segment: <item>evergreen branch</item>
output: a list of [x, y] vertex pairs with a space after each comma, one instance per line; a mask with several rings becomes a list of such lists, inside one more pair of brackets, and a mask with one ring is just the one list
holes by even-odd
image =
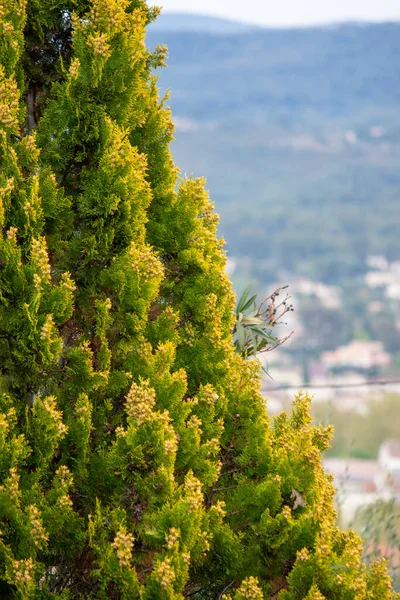
[[234, 580], [224, 587], [224, 589], [219, 593], [218, 598], [218, 600], [221, 600], [225, 593], [235, 584], [235, 580]]

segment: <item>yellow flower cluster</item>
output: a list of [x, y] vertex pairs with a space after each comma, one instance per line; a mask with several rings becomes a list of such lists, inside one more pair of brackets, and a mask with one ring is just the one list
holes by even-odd
[[205, 384], [207, 385], [203, 386], [199, 395], [199, 401], [201, 401], [209, 405], [213, 405], [219, 398], [219, 396], [214, 389], [212, 385], [209, 384]]
[[171, 550], [175, 543], [179, 540], [180, 536], [180, 530], [174, 527], [171, 527], [168, 534], [166, 537], [166, 540], [167, 548]]
[[[40, 186], [39, 177], [35, 175], [31, 177], [30, 186], [30, 201], [28, 200], [25, 202], [24, 209], [28, 224], [32, 225], [42, 214], [42, 203], [40, 195]], [[45, 250], [46, 248], [46, 242], [44, 237], [40, 238], [40, 243], [44, 245]], [[47, 251], [46, 252], [47, 266], [48, 264]]]
[[162, 264], [156, 256], [151, 246], [146, 246], [142, 249], [138, 249], [135, 244], [132, 244], [128, 252], [132, 260], [132, 268], [137, 274], [141, 282], [147, 282], [154, 279], [158, 280], [162, 277], [164, 272]]
[[42, 280], [40, 276], [36, 273], [35, 272], [33, 276], [34, 284], [35, 289], [39, 290], [41, 287]]
[[93, 25], [100, 29], [105, 30], [114, 29], [122, 25], [127, 16], [125, 10], [129, 3], [125, 0], [93, 0], [90, 16]]
[[208, 226], [215, 227], [218, 225], [219, 221], [219, 216], [214, 210], [214, 203], [210, 202], [208, 202], [203, 209], [201, 216], [203, 219], [208, 225]]
[[171, 565], [171, 559], [167, 556], [158, 566], [155, 571], [158, 580], [162, 588], [167, 589], [171, 585], [175, 578], [175, 573], [173, 568]]
[[89, 413], [89, 408], [87, 405], [83, 404], [84, 405], [80, 405], [77, 409], [76, 407], [76, 412], [78, 415], [83, 417]]
[[117, 438], [122, 438], [126, 437], [127, 433], [127, 432], [122, 426], [118, 426], [115, 431], [115, 434]]
[[190, 429], [197, 429], [200, 435], [202, 434], [202, 432], [201, 428], [202, 422], [197, 416], [198, 415], [192, 415], [187, 422], [187, 427]]
[[2, 446], [3, 445], [8, 432], [9, 426], [6, 416], [2, 412], [0, 415], [0, 446]]
[[316, 550], [316, 555], [320, 558], [325, 558], [329, 556], [331, 551], [331, 544], [327, 542], [329, 542], [329, 538], [328, 538], [324, 541], [323, 542], [324, 538], [325, 537], [321, 536], [318, 543]]
[[218, 301], [218, 298], [216, 294], [212, 293], [208, 295], [206, 299], [206, 304], [208, 311], [216, 309]]
[[220, 442], [218, 438], [213, 438], [209, 440], [203, 445], [208, 450], [208, 454], [215, 455], [219, 453], [220, 449]]
[[115, 551], [120, 564], [121, 568], [129, 566], [132, 559], [132, 551], [134, 543], [134, 538], [132, 534], [127, 531], [125, 527], [121, 526], [112, 544]]
[[50, 265], [48, 257], [46, 241], [44, 237], [40, 237], [40, 238], [32, 240], [31, 252], [31, 256], [32, 260], [42, 279], [48, 283], [50, 282], [50, 273], [51, 275]]
[[14, 14], [20, 18], [24, 15], [25, 10], [26, 6], [26, 0], [21, 0], [9, 2], [4, 2], [4, 0], [0, 0], [0, 19], [4, 19], [4, 17]]
[[346, 552], [346, 568], [350, 568], [352, 567], [357, 568], [359, 563], [359, 558], [363, 550], [363, 544], [362, 540], [358, 534], [354, 530], [349, 530], [346, 534], [347, 547], [352, 549], [348, 552]]
[[29, 506], [29, 518], [31, 526], [31, 533], [35, 546], [39, 547], [48, 540], [48, 536], [43, 526], [42, 521], [40, 517], [40, 510], [34, 505]]
[[203, 495], [201, 489], [201, 484], [199, 480], [195, 477], [191, 471], [190, 471], [186, 477], [185, 482], [185, 490], [186, 500], [188, 501], [189, 505], [192, 510], [197, 510], [201, 508], [203, 503]]
[[73, 503], [71, 499], [67, 494], [64, 494], [58, 498], [58, 503], [61, 509], [68, 509], [72, 507]]
[[219, 500], [212, 506], [210, 510], [212, 511], [221, 517], [225, 517], [226, 513], [226, 505], [224, 501]]
[[[23, 142], [25, 149], [30, 153], [34, 154], [36, 159], [37, 158], [39, 157], [39, 150], [36, 144], [36, 133], [35, 131], [31, 134], [24, 137]], [[51, 174], [49, 179], [53, 179], [54, 183], [56, 182], [55, 174]]]
[[95, 54], [108, 58], [110, 55], [110, 47], [108, 43], [108, 37], [104, 34], [95, 35], [89, 36], [88, 40], [88, 44]]
[[193, 324], [189, 321], [184, 325], [183, 330], [183, 340], [186, 345], [190, 347], [192, 347], [194, 344], [198, 336], [195, 328]]
[[68, 509], [72, 507], [72, 501], [68, 494], [68, 489], [72, 486], [73, 482], [73, 476], [72, 474], [66, 465], [61, 465], [57, 470], [55, 474], [58, 481], [59, 486], [63, 492], [58, 499], [58, 503], [61, 509]]
[[309, 591], [309, 592], [306, 597], [306, 600], [326, 600], [325, 597], [326, 596], [323, 596], [316, 585], [313, 585]]
[[304, 547], [304, 548], [297, 552], [297, 560], [302, 561], [307, 561], [309, 558], [309, 553], [308, 549]]
[[152, 419], [153, 415], [153, 408], [156, 402], [156, 397], [155, 390], [150, 385], [148, 380], [144, 381], [141, 381], [139, 385], [134, 382], [132, 384], [125, 403], [126, 410], [128, 417], [134, 420], [139, 425], [140, 425]]
[[81, 64], [78, 58], [74, 58], [71, 62], [69, 70], [70, 75], [72, 79], [77, 79], [79, 75], [80, 65]]
[[172, 438], [165, 440], [164, 445], [165, 452], [166, 454], [170, 454], [175, 452], [177, 448], [177, 443], [176, 438]]
[[209, 535], [207, 531], [201, 531], [197, 536], [197, 545], [200, 549], [202, 553], [209, 551], [210, 548]]
[[68, 431], [68, 427], [63, 423], [62, 419], [63, 415], [62, 412], [57, 409], [57, 401], [54, 396], [50, 396], [45, 398], [42, 402], [43, 407], [57, 427], [57, 432], [59, 437], [64, 437]]
[[333, 485], [333, 480], [330, 476], [326, 476], [321, 466], [320, 471], [316, 476], [316, 487], [319, 493], [319, 499], [317, 503], [315, 503], [313, 511], [313, 519], [316, 523], [321, 522], [329, 522], [330, 518], [334, 520], [336, 516], [336, 512], [333, 507], [333, 505], [335, 494], [335, 489]]
[[158, 473], [160, 477], [166, 481], [174, 482], [175, 480], [173, 469], [169, 468], [168, 468], [164, 465], [163, 465], [158, 469]]
[[[0, 126], [2, 125], [5, 129], [14, 133], [18, 132], [19, 125], [18, 121], [19, 113], [19, 93], [17, 84], [13, 76], [9, 78], [6, 77], [4, 67], [0, 64]], [[12, 25], [9, 23], [3, 24], [3, 28]]]
[[238, 591], [239, 598], [249, 600], [264, 600], [263, 594], [258, 584], [257, 578], [250, 577], [243, 581]]
[[58, 468], [56, 472], [56, 476], [58, 479], [59, 483], [62, 488], [68, 489], [73, 483], [73, 476], [67, 466], [63, 465]]
[[6, 21], [2, 23], [3, 31], [5, 34], [9, 34], [9, 35], [14, 33], [14, 27], [12, 23], [7, 21]]
[[20, 478], [15, 467], [9, 468], [9, 477], [5, 480], [5, 485], [0, 486], [0, 492], [7, 491], [9, 497], [15, 504], [19, 503], [20, 492], [19, 487], [19, 482]]
[[232, 290], [232, 285], [228, 276], [223, 270], [216, 275], [219, 280], [219, 282], [221, 289], [221, 294], [225, 296], [225, 302], [229, 302], [231, 308], [232, 316], [233, 320], [233, 313], [235, 305], [235, 296]]
[[[36, 143], [36, 133], [35, 131], [28, 135], [22, 138], [18, 145], [18, 153], [24, 166], [31, 171], [37, 172], [37, 162], [39, 159], [40, 151]], [[39, 197], [39, 183], [37, 175], [33, 177], [32, 182], [34, 189], [34, 193]], [[47, 185], [52, 179], [51, 174], [48, 174], [42, 182]], [[55, 186], [53, 185], [53, 191]]]
[[15, 178], [11, 177], [6, 180], [6, 182], [5, 186], [1, 187], [0, 188], [0, 206], [4, 206], [4, 202], [9, 202], [9, 198], [11, 194], [15, 187], [14, 179]]
[[281, 513], [283, 517], [287, 520], [291, 520], [292, 518], [292, 513], [291, 508], [287, 505], [286, 504], [283, 508]]
[[8, 488], [11, 493], [15, 497], [18, 495], [19, 491], [19, 483], [20, 477], [15, 467], [13, 467], [9, 469], [9, 471], [10, 476], [7, 480], [8, 484]]
[[66, 272], [62, 274], [61, 279], [61, 283], [62, 287], [70, 293], [73, 293], [76, 289], [76, 285], [74, 281], [73, 281], [69, 272]]
[[177, 443], [177, 437], [173, 426], [171, 422], [171, 418], [169, 412], [166, 410], [161, 413], [159, 412], [153, 414], [164, 426], [164, 437], [165, 435], [164, 447], [166, 454], [171, 454], [176, 452], [178, 444]]
[[15, 584], [17, 585], [23, 583], [30, 583], [32, 579], [33, 562], [31, 558], [23, 560], [17, 560], [13, 561], [13, 565], [15, 576]]
[[[119, 167], [125, 167], [128, 163], [129, 155], [135, 151], [127, 143], [123, 136], [122, 132], [120, 130], [116, 130], [114, 135], [112, 144], [106, 151], [101, 164], [104, 165], [109, 165], [114, 172]], [[110, 129], [115, 127], [112, 122], [107, 120]]]
[[10, 227], [10, 228], [7, 232], [7, 239], [12, 242], [15, 242], [16, 240], [16, 236], [18, 229], [15, 227]]
[[[54, 332], [54, 323], [53, 318], [51, 314], [47, 314], [46, 317], [44, 325], [43, 325], [41, 330], [40, 337], [41, 340], [47, 342], [45, 341], [51, 342], [52, 337]], [[35, 279], [35, 283], [37, 284], [41, 282], [41, 278], [37, 275]]]
[[334, 433], [334, 428], [332, 425], [324, 426], [320, 425], [320, 426], [314, 428], [314, 442], [319, 444], [322, 450], [328, 449], [330, 445], [330, 442], [333, 437]]
[[308, 448], [306, 448], [303, 454], [304, 454], [304, 458], [308, 461], [309, 464], [315, 467], [319, 466], [321, 462], [321, 456], [320, 452], [318, 448], [311, 444], [310, 444]]

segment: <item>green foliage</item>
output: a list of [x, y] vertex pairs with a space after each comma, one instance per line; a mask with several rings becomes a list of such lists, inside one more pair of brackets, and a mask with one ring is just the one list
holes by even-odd
[[159, 100], [151, 69], [164, 62], [164, 49], [151, 53], [145, 47], [145, 26], [157, 13], [141, 0], [95, 0], [72, 6], [67, 2], [3, 0], [0, 5], [1, 44], [0, 49], [1, 222], [0, 261], [0, 565], [1, 598], [26, 600], [75, 599], [177, 600], [181, 598], [266, 598], [280, 588], [280, 599], [317, 598], [389, 600], [394, 597], [382, 567], [363, 567], [359, 538], [336, 529], [332, 483], [321, 467], [321, 453], [328, 447], [331, 430], [311, 425], [308, 396], [298, 395], [291, 417], [283, 414], [271, 425], [259, 389], [259, 365], [236, 354], [232, 339], [234, 296], [226, 275], [223, 242], [216, 238], [217, 219], [201, 180], [179, 180], [169, 152], [173, 130], [168, 109]]

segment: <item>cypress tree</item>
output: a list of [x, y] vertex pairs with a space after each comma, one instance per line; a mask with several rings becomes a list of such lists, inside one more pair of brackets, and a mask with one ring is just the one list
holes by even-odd
[[201, 180], [180, 180], [169, 151], [173, 127], [168, 107], [159, 98], [153, 70], [165, 62], [165, 48], [146, 49], [145, 28], [158, 14], [142, 0], [0, 0], [0, 597], [24, 599], [193, 599], [384, 600], [395, 598], [384, 564], [374, 563], [368, 570], [361, 561], [361, 541], [352, 533], [336, 529], [333, 484], [321, 467], [321, 452], [328, 448], [331, 430], [313, 426], [308, 412], [310, 399], [302, 393], [296, 397], [291, 415], [282, 414], [271, 423], [259, 390], [259, 363], [236, 354], [232, 340], [234, 297], [225, 269], [223, 242], [216, 237], [217, 219]]

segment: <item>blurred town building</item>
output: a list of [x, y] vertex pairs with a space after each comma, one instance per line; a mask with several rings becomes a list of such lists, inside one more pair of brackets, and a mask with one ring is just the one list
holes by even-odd
[[324, 459], [324, 466], [327, 472], [334, 476], [334, 481], [337, 492], [336, 501], [341, 521], [344, 526], [349, 526], [353, 520], [359, 508], [375, 502], [380, 499], [387, 500], [395, 499], [396, 503], [400, 503], [400, 439], [398, 440], [387, 440], [380, 447], [378, 459], [374, 460], [330, 458]]
[[352, 368], [368, 370], [385, 367], [389, 365], [392, 359], [390, 354], [385, 351], [383, 343], [379, 341], [354, 340], [347, 344], [340, 346], [332, 351], [322, 352], [321, 359], [322, 364], [329, 368]]

